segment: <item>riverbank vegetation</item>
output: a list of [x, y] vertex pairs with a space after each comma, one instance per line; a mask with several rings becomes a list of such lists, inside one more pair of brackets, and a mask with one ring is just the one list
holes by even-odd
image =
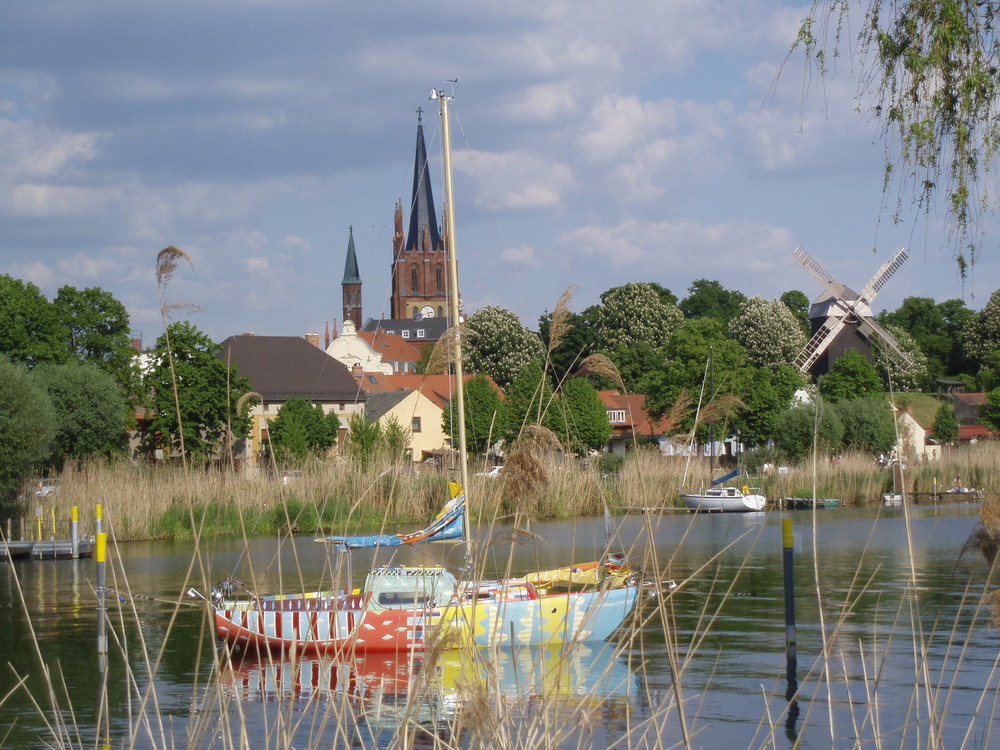
[[[24, 501], [12, 526], [15, 537], [23, 517], [30, 534], [39, 507], [47, 520], [53, 509], [62, 524], [71, 506], [78, 506], [85, 523], [94, 517], [95, 505], [102, 504], [119, 540], [192, 538], [196, 529], [203, 535], [244, 535], [346, 533], [374, 529], [385, 523], [420, 526], [436, 513], [447, 494], [446, 482], [458, 476], [444, 468], [381, 458], [363, 469], [348, 460], [312, 460], [290, 475], [261, 471], [247, 476], [217, 469], [184, 472], [180, 467], [120, 461], [91, 461], [65, 469], [59, 494]], [[639, 448], [621, 456], [600, 456], [587, 461], [556, 461], [547, 456], [527, 454], [512, 456], [498, 477], [470, 476], [471, 512], [475, 518], [570, 518], [602, 515], [605, 504], [616, 514], [642, 508], [677, 508], [680, 487], [704, 487], [710, 480], [707, 460], [660, 456], [655, 450]], [[846, 504], [868, 505], [882, 503], [882, 492], [905, 489], [918, 504], [933, 501], [927, 493], [945, 493], [956, 476], [963, 486], [994, 491], [1000, 484], [1000, 444], [986, 442], [944, 452], [942, 459], [893, 470], [881, 469], [868, 455], [854, 454], [806, 460], [786, 467], [776, 465], [741, 479], [775, 501], [788, 497], [835, 498]], [[755, 464], [759, 470], [770, 456], [755, 454]]]

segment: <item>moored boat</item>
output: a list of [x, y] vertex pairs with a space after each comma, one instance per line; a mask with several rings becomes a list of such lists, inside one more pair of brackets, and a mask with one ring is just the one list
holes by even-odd
[[679, 492], [682, 501], [687, 508], [700, 512], [755, 512], [764, 510], [768, 499], [749, 487], [719, 486], [724, 482], [737, 477], [740, 473], [740, 469], [736, 469], [724, 476], [712, 481], [712, 486], [697, 492]]

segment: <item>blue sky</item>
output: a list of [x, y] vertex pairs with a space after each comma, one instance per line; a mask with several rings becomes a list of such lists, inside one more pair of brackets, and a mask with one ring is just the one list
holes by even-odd
[[800, 244], [842, 282], [858, 290], [897, 246], [908, 247], [911, 256], [873, 305], [894, 310], [905, 296], [959, 297], [978, 310], [997, 286], [996, 232], [986, 231], [983, 258], [963, 285], [939, 215], [924, 219], [910, 211], [894, 224], [880, 192], [884, 146], [865, 110], [849, 60], [820, 88], [794, 56], [777, 76], [807, 5], [767, 0], [419, 3], [397, 0], [355, 5], [318, 0], [184, 0], [163, 4], [100, 0], [12, 0], [0, 11], [0, 272], [34, 282], [51, 298], [62, 285], [105, 288], [123, 302], [147, 345], [162, 331], [154, 269], [156, 252], [170, 244], [187, 251], [194, 267], [177, 269], [167, 299], [201, 307], [188, 318], [216, 340], [247, 330], [276, 336], [321, 332], [341, 317], [340, 287], [349, 228], [353, 225], [368, 317], [388, 311], [393, 207], [410, 196], [417, 109], [422, 107], [436, 201], [444, 202], [438, 111], [428, 92], [455, 78], [452, 125], [461, 290], [467, 313], [492, 304], [510, 308], [532, 329], [568, 285], [576, 286], [573, 310], [597, 303], [602, 291], [631, 281], [656, 281], [683, 298], [692, 280], [708, 277], [746, 294], [773, 298], [792, 288], [816, 297], [820, 290], [789, 254]]

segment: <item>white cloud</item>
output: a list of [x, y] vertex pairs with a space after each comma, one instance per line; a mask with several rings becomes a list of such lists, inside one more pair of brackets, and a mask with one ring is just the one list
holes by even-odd
[[501, 251], [500, 256], [500, 260], [505, 263], [515, 266], [520, 266], [528, 268], [537, 268], [539, 264], [533, 247], [528, 245], [521, 245], [516, 247], [508, 247]]
[[479, 203], [495, 208], [537, 210], [558, 207], [563, 203], [566, 191], [573, 186], [574, 179], [571, 168], [540, 155], [526, 151], [514, 151], [502, 153], [472, 152], [464, 151], [454, 157], [454, 169], [475, 177], [477, 186], [487, 185], [488, 194], [480, 194], [477, 199]]

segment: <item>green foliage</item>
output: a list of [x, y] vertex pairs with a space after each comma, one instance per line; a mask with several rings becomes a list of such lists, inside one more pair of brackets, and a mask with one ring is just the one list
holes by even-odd
[[919, 390], [917, 389], [933, 390], [934, 382], [929, 376], [928, 359], [916, 342], [913, 336], [904, 328], [888, 323], [884, 327], [896, 342], [900, 350], [908, 354], [913, 362], [905, 363], [891, 351], [887, 351], [877, 345], [872, 352], [872, 365], [880, 376], [885, 390], [892, 391]]
[[886, 400], [879, 396], [838, 401], [833, 407], [843, 426], [843, 448], [874, 454], [890, 452], [896, 442], [892, 410]]
[[665, 300], [673, 296], [659, 285], [647, 283], [631, 283], [608, 290], [601, 295], [601, 305], [598, 309], [595, 325], [596, 344], [598, 349], [605, 352], [614, 352], [621, 346], [631, 346], [641, 342], [655, 349], [664, 345], [672, 333], [684, 320], [679, 308]]
[[964, 301], [956, 299], [937, 304], [932, 298], [918, 297], [906, 297], [898, 309], [892, 312], [883, 312], [879, 317], [879, 323], [894, 330], [901, 329], [907, 331], [927, 359], [927, 376], [920, 385], [923, 390], [932, 390], [935, 379], [961, 372], [966, 365], [961, 345], [962, 333], [974, 313], [966, 307]]
[[382, 429], [382, 440], [387, 454], [392, 461], [399, 462], [407, 460], [412, 438], [412, 432], [402, 425], [394, 415], [390, 415], [384, 422]]
[[489, 374], [501, 388], [505, 388], [523, 367], [533, 360], [541, 358], [543, 354], [542, 344], [538, 336], [527, 329], [513, 312], [497, 306], [488, 306], [478, 311], [467, 319], [466, 326], [476, 334], [467, 338], [465, 354], [470, 372]]
[[553, 407], [554, 419], [552, 423], [556, 434], [569, 449], [579, 454], [601, 450], [606, 446], [611, 436], [612, 429], [607, 417], [607, 410], [594, 387], [585, 378], [571, 378], [564, 383], [560, 397], [556, 399]]
[[[473, 455], [485, 455], [490, 452], [491, 444], [499, 442], [506, 432], [505, 411], [500, 395], [496, 389], [485, 376], [478, 375], [465, 382], [464, 392], [467, 452]], [[452, 422], [457, 403], [457, 399], [451, 399], [448, 406], [442, 413], [443, 429], [450, 437], [452, 446], [458, 446], [458, 426]]]
[[108, 292], [98, 288], [87, 288], [81, 291], [69, 286], [61, 287], [52, 303], [59, 321], [65, 328], [67, 336], [66, 346], [78, 361], [95, 365], [101, 370], [114, 376], [127, 394], [137, 393], [139, 375], [133, 363], [133, 351], [129, 318], [125, 306]]
[[784, 365], [774, 370], [759, 368], [745, 368], [741, 374], [739, 392], [744, 407], [733, 420], [733, 426], [740, 436], [741, 441], [750, 445], [760, 445], [765, 443], [776, 434], [779, 416], [787, 409], [796, 390], [803, 386], [803, 380], [797, 369], [790, 365]]
[[24, 366], [12, 363], [0, 355], [0, 433], [4, 436], [0, 443], [0, 502], [10, 502], [22, 485], [50, 454], [50, 442], [56, 433], [56, 421], [53, 407], [45, 392], [34, 380]]
[[1000, 386], [990, 391], [985, 394], [986, 403], [981, 406], [979, 414], [981, 423], [995, 430], [1000, 430]]
[[[218, 357], [219, 345], [188, 322], [176, 322], [169, 325], [168, 330], [172, 354], [173, 368], [168, 354], [166, 333], [158, 338], [144, 382], [148, 395], [148, 403], [154, 414], [150, 430], [144, 436], [144, 442], [149, 448], [169, 446], [179, 451], [183, 429], [183, 444], [189, 454], [205, 459], [210, 457], [228, 436], [227, 429], [231, 424], [234, 436], [246, 436], [249, 431], [249, 403], [243, 405], [243, 413], [237, 414], [234, 409], [240, 395], [250, 391], [249, 380], [237, 375], [235, 370]], [[173, 369], [177, 384], [175, 401]]]
[[311, 455], [322, 456], [336, 445], [341, 421], [335, 413], [326, 414], [321, 405], [312, 403], [301, 397], [290, 397], [284, 402], [275, 419], [269, 421], [268, 427], [271, 446], [278, 464], [301, 463]]
[[773, 369], [792, 364], [807, 342], [800, 323], [786, 305], [779, 301], [770, 301], [755, 296], [744, 301], [737, 315], [729, 321], [729, 330], [734, 339], [746, 349], [749, 363], [754, 366]]
[[106, 456], [124, 452], [127, 445], [125, 429], [128, 410], [121, 388], [111, 375], [92, 366], [75, 363], [62, 365], [43, 363], [35, 368], [32, 375], [46, 392], [53, 407], [56, 424], [56, 432], [52, 442], [48, 463], [59, 467], [65, 458], [78, 459], [98, 455]]
[[[549, 354], [548, 366], [556, 382], [562, 382], [577, 368], [584, 359], [596, 350], [597, 342], [596, 329], [599, 306], [591, 306], [580, 314], [569, 313], [565, 324], [566, 328], [561, 339]], [[547, 346], [551, 336], [551, 314], [540, 316], [539, 323], [539, 335], [542, 342]]]
[[957, 440], [959, 432], [959, 424], [952, 405], [945, 403], [938, 410], [935, 416], [932, 427], [932, 435], [935, 440], [942, 444], [949, 444]]
[[780, 301], [792, 314], [798, 322], [804, 334], [808, 337], [811, 333], [808, 315], [810, 307], [810, 302], [808, 297], [800, 290], [790, 290], [781, 295]]
[[435, 342], [426, 342], [420, 350], [420, 355], [418, 360], [414, 364], [414, 372], [418, 374], [422, 374], [426, 373], [427, 367], [433, 354], [435, 346]]
[[504, 436], [509, 445], [516, 440], [527, 425], [538, 424], [551, 428], [553, 421], [550, 409], [553, 399], [552, 385], [542, 371], [541, 363], [533, 361], [521, 371], [506, 390], [506, 400], [504, 404]]
[[861, 353], [852, 350], [846, 352], [838, 358], [829, 372], [821, 376], [818, 383], [820, 394], [826, 399], [832, 402], [857, 398], [882, 391], [882, 383], [875, 368]]
[[369, 422], [362, 414], [353, 414], [349, 421], [345, 447], [348, 455], [363, 468], [367, 468], [375, 459], [379, 451], [382, 435], [381, 428], [377, 422]]
[[625, 456], [616, 454], [602, 454], [598, 460], [598, 471], [603, 475], [618, 475], [623, 467], [625, 460]]
[[0, 275], [0, 352], [12, 362], [26, 364], [30, 367], [40, 362], [64, 363], [70, 359], [70, 353], [65, 345], [68, 335], [65, 325], [60, 321], [56, 310], [34, 284], [22, 282], [6, 275]]
[[814, 438], [819, 454], [835, 454], [840, 448], [843, 440], [844, 428], [836, 412], [821, 402], [818, 402], [818, 409], [815, 403], [795, 405], [779, 416], [775, 436], [775, 445], [783, 454], [796, 461], [801, 460], [813, 452]]
[[726, 289], [717, 281], [712, 281], [705, 279], [697, 279], [688, 287], [688, 296], [679, 303], [680, 309], [686, 319], [707, 318], [712, 318], [720, 321], [726, 325], [739, 314], [746, 297], [739, 291]]

